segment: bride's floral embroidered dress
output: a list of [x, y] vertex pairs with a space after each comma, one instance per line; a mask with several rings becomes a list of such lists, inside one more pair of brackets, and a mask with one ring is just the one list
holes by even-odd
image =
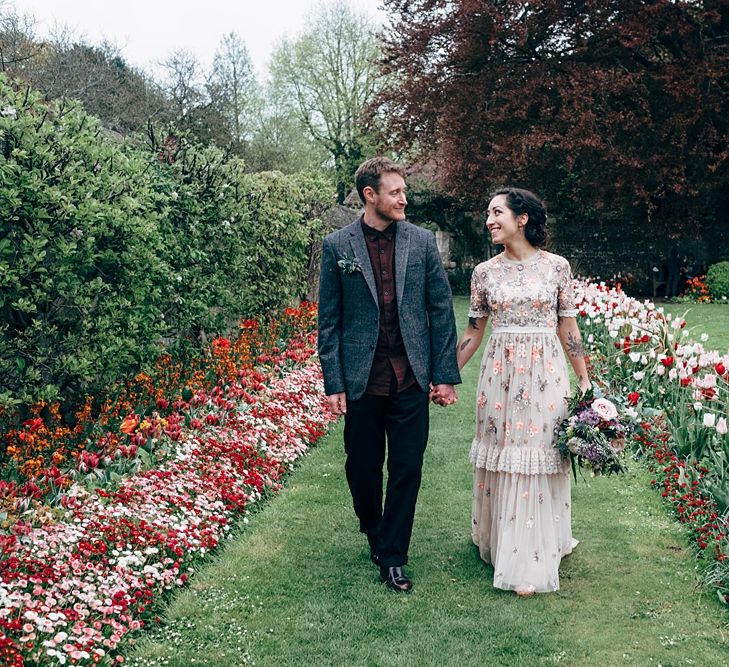
[[571, 535], [570, 465], [553, 445], [555, 427], [567, 416], [567, 401], [570, 391], [567, 363], [556, 329], [559, 317], [576, 317], [570, 266], [565, 258], [540, 250], [525, 261], [512, 261], [499, 255], [477, 266], [473, 274], [469, 318], [490, 317], [493, 329], [484, 351], [477, 393], [477, 425], [470, 455], [474, 468], [472, 535], [483, 560], [494, 565], [494, 587], [507, 590], [547, 592], [559, 589], [558, 569], [561, 558], [570, 553], [576, 544]]

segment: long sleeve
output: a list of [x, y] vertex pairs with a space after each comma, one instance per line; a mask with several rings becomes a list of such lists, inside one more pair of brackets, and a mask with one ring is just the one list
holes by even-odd
[[320, 276], [318, 320], [318, 352], [324, 378], [325, 394], [329, 395], [345, 391], [345, 384], [341, 356], [341, 336], [342, 296], [341, 273], [337, 265], [336, 254], [329, 239], [325, 239], [323, 244]]
[[457, 365], [456, 352], [457, 336], [453, 311], [451, 290], [438, 251], [434, 236], [430, 234], [427, 242], [426, 271], [426, 307], [428, 316], [431, 342], [431, 380], [433, 384], [459, 384], [461, 380]]

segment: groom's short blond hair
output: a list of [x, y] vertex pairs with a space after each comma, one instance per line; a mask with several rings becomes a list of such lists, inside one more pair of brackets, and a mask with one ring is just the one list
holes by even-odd
[[366, 187], [370, 187], [377, 192], [379, 191], [380, 177], [386, 173], [397, 173], [404, 179], [406, 174], [403, 166], [385, 157], [380, 156], [369, 159], [359, 166], [355, 175], [355, 184], [357, 191], [362, 203], [366, 203], [363, 192]]

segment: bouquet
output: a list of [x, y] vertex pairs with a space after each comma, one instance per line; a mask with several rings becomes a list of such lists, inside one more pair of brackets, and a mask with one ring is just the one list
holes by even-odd
[[565, 458], [570, 457], [573, 473], [576, 479], [576, 467], [587, 468], [595, 475], [618, 473], [626, 471], [623, 464], [626, 441], [635, 429], [635, 422], [625, 412], [621, 412], [615, 403], [603, 397], [596, 397], [592, 388], [571, 398], [568, 403], [569, 415], [555, 429], [555, 446]]

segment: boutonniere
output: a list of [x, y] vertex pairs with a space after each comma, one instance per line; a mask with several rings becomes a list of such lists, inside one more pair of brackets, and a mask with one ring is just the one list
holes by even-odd
[[362, 267], [359, 261], [356, 256], [352, 256], [351, 258], [345, 253], [342, 258], [338, 260], [337, 265], [339, 266], [343, 273], [350, 275], [356, 272], [362, 272]]

